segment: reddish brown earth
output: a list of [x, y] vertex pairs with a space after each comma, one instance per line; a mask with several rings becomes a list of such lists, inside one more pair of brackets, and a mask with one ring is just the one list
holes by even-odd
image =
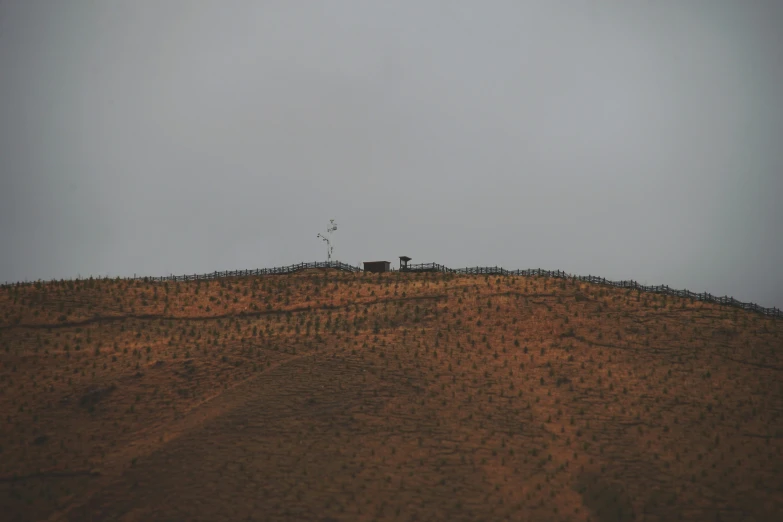
[[410, 274], [359, 275], [327, 271], [199, 283], [162, 284], [122, 281], [88, 281], [0, 289], [0, 520], [358, 520], [783, 521], [783, 340], [781, 322], [737, 309], [568, 281], [529, 278]]

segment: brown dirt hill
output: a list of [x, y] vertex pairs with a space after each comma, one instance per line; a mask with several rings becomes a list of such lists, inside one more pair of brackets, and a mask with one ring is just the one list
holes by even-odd
[[670, 520], [783, 521], [783, 340], [780, 321], [736, 309], [564, 280], [444, 274], [356, 274], [316, 271], [292, 275], [174, 284], [133, 281], [88, 281], [0, 288], [0, 508], [3, 520], [556, 520], [567, 521]]

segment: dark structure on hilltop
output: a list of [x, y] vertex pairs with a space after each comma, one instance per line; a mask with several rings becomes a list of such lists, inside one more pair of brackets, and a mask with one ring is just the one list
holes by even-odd
[[410, 257], [406, 256], [399, 256], [400, 262], [400, 271], [404, 271], [408, 269], [408, 263], [411, 259]]
[[371, 262], [363, 262], [365, 272], [380, 273], [386, 272], [390, 271], [390, 261], [373, 261]]

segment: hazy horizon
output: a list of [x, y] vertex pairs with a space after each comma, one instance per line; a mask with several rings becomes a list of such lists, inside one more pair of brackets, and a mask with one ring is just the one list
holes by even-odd
[[783, 307], [783, 143], [783, 4], [769, 0], [618, 3], [594, 0], [568, 5], [545, 1], [372, 2], [339, 0], [323, 3], [168, 0], [161, 2], [2, 0], [0, 12], [0, 282], [59, 278], [176, 274], [270, 267], [326, 259], [325, 245], [315, 236], [336, 218], [335, 259], [352, 264], [409, 255], [413, 263], [436, 262], [455, 268], [498, 265], [508, 269], [540, 268], [730, 296], [769, 307]]

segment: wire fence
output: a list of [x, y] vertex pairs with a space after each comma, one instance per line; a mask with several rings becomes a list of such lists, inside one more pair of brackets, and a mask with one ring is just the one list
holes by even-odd
[[157, 282], [172, 281], [176, 282], [185, 281], [194, 281], [253, 276], [282, 275], [313, 269], [334, 269], [349, 272], [362, 272], [360, 268], [344, 263], [337, 261], [331, 261], [327, 262], [320, 262], [300, 263], [282, 267], [247, 270], [216, 272], [198, 275], [200, 274], [176, 276], [151, 277], [135, 278], [150, 282]]
[[229, 278], [263, 276], [270, 275], [283, 275], [313, 269], [334, 269], [349, 272], [362, 272], [363, 270], [357, 267], [337, 261], [321, 262], [300, 263], [282, 267], [228, 271], [216, 271], [211, 273], [159, 276], [108, 277], [96, 277], [53, 280], [49, 281], [39, 280], [2, 284], [0, 288], [16, 287], [20, 286], [50, 283], [61, 283], [71, 281], [105, 280], [120, 281], [171, 282], [205, 281]]
[[[633, 280], [613, 281], [592, 275], [584, 276], [573, 275], [559, 270], [554, 271], [538, 269], [508, 270], [501, 267], [472, 267], [457, 269], [452, 269], [437, 263], [426, 263], [409, 265], [393, 272], [412, 273], [440, 272], [454, 274], [540, 277], [568, 279], [620, 288], [633, 289], [639, 291], [673, 296], [734, 307], [778, 318], [783, 317], [783, 311], [777, 308], [766, 308], [754, 303], [742, 302], [728, 296], [718, 297], [706, 292], [697, 293], [686, 290], [673, 289], [665, 285], [652, 286], [642, 285]], [[204, 274], [190, 274], [155, 277], [146, 276], [142, 277], [89, 278], [89, 280], [134, 280], [148, 282], [176, 282], [205, 281], [230, 278], [289, 274], [311, 269], [333, 269], [353, 273], [364, 272], [361, 268], [338, 261], [300, 263], [282, 267], [228, 271], [220, 271]], [[0, 288], [6, 288], [45, 283], [39, 280], [31, 282], [4, 283]], [[86, 281], [83, 277], [69, 280], [52, 280], [51, 283], [70, 281]]]
[[632, 280], [612, 281], [605, 278], [590, 275], [586, 276], [573, 275], [559, 270], [553, 271], [539, 269], [507, 270], [501, 267], [471, 267], [459, 269], [452, 269], [436, 263], [410, 265], [400, 270], [402, 272], [441, 272], [472, 275], [522, 276], [529, 277], [544, 277], [576, 280], [596, 284], [600, 284], [620, 288], [626, 288], [646, 292], [668, 295], [735, 307], [745, 310], [751, 311], [778, 318], [783, 317], [783, 311], [776, 308], [766, 308], [754, 303], [745, 303], [728, 296], [718, 297], [706, 292], [697, 293], [686, 290], [673, 289], [666, 285], [646, 286]]

